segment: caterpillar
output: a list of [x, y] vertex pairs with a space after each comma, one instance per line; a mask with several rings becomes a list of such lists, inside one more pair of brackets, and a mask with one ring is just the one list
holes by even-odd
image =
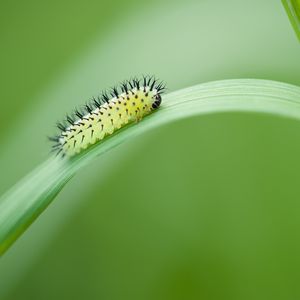
[[121, 83], [119, 87], [114, 87], [109, 91], [102, 92], [100, 97], [94, 98], [81, 109], [77, 109], [71, 114], [67, 115], [65, 121], [57, 123], [59, 134], [48, 138], [55, 143], [52, 147], [52, 151], [56, 152], [56, 155], [71, 157], [79, 153], [90, 146], [110, 135], [127, 124], [140, 121], [142, 118], [158, 108], [162, 102], [161, 95], [165, 89], [165, 84], [161, 81], [159, 81], [152, 76], [144, 76], [140, 79], [135, 78], [131, 80], [126, 80]]

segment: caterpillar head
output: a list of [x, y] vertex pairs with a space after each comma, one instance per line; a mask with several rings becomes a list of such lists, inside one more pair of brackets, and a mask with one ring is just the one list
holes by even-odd
[[160, 105], [162, 100], [160, 95], [158, 92], [157, 94], [153, 96], [153, 100], [152, 107], [153, 109], [157, 109]]

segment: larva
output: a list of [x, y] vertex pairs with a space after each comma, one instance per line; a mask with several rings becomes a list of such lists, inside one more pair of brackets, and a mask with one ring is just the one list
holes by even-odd
[[161, 103], [161, 95], [165, 89], [165, 85], [153, 77], [146, 77], [139, 79], [127, 80], [120, 84], [120, 88], [113, 87], [110, 92], [104, 92], [97, 98], [93, 98], [91, 102], [85, 105], [84, 109], [77, 110], [71, 115], [67, 115], [66, 120], [56, 125], [60, 131], [59, 134], [49, 139], [55, 143], [52, 148], [57, 154], [69, 157], [73, 156], [85, 149], [90, 145], [94, 144], [129, 123], [140, 121], [145, 116], [158, 108]]

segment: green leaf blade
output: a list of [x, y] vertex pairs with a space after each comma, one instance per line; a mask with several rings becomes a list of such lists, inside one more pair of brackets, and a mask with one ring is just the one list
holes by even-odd
[[287, 13], [291, 23], [299, 40], [300, 40], [300, 1], [298, 0], [284, 0], [282, 1]]
[[160, 109], [147, 117], [141, 122], [137, 124], [133, 124], [123, 128], [111, 136], [105, 138], [102, 142], [92, 146], [88, 149], [72, 159], [51, 158], [31, 173], [0, 198], [0, 254], [4, 253], [9, 247], [48, 206], [72, 176], [83, 167], [95, 160], [99, 156], [126, 141], [130, 141], [135, 136], [140, 135], [148, 131], [182, 119], [198, 115], [235, 111], [244, 112], [265, 113], [300, 120], [300, 88], [289, 84], [264, 80], [246, 79], [237, 79], [212, 82], [202, 84], [165, 95]]

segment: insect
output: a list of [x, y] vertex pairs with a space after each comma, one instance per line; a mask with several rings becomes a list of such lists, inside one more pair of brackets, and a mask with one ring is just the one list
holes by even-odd
[[137, 79], [127, 80], [121, 83], [119, 87], [113, 87], [109, 92], [105, 91], [98, 97], [93, 99], [80, 110], [76, 109], [73, 114], [67, 116], [65, 121], [56, 124], [60, 132], [56, 136], [48, 138], [55, 143], [51, 148], [58, 155], [70, 157], [79, 153], [91, 145], [103, 139], [107, 136], [112, 134], [117, 130], [130, 123], [140, 121], [142, 118], [158, 108], [161, 103], [161, 94], [165, 91], [165, 86], [163, 82], [159, 81], [152, 76], [145, 76], [141, 79]]

